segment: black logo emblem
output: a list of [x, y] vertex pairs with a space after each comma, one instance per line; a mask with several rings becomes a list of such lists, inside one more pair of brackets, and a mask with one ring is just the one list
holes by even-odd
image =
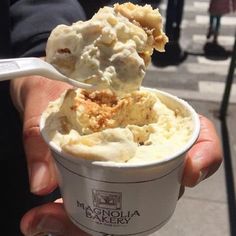
[[121, 209], [122, 193], [120, 192], [110, 192], [101, 190], [97, 190], [93, 189], [92, 192], [93, 199], [93, 203], [94, 207], [108, 209], [119, 210]]

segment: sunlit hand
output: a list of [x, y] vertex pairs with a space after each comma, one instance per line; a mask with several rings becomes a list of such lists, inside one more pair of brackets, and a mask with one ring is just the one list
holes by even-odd
[[39, 236], [49, 234], [61, 236], [87, 236], [90, 234], [85, 233], [72, 223], [66, 214], [61, 200], [56, 203], [49, 203], [39, 207], [37, 207], [28, 212], [23, 218], [21, 222], [21, 231], [27, 236]]
[[20, 112], [23, 120], [23, 138], [27, 161], [27, 164], [29, 172], [29, 179], [31, 192], [40, 195], [48, 194], [50, 192], [54, 190], [57, 185], [56, 175], [55, 174], [54, 163], [50, 154], [50, 152], [47, 146], [42, 139], [39, 130], [39, 121], [41, 114], [47, 106], [49, 101], [55, 100], [63, 91], [69, 88], [69, 85], [60, 82], [54, 81], [38, 76], [32, 76], [17, 79], [12, 81], [11, 86], [11, 91], [13, 102]]
[[223, 157], [220, 139], [217, 134], [216, 130], [212, 122], [205, 117], [200, 115], [200, 121], [201, 125], [199, 138], [193, 147], [189, 151], [187, 154], [186, 159], [185, 167], [182, 181], [182, 185], [192, 187], [211, 175], [218, 169], [222, 161]]
[[[20, 79], [12, 84], [13, 98], [15, 101], [16, 105], [24, 110], [23, 114], [24, 128], [24, 140], [29, 172], [30, 183], [32, 192], [41, 195], [50, 193], [57, 185], [55, 170], [53, 161], [47, 146], [41, 138], [38, 125], [40, 116], [42, 112], [46, 107], [49, 101], [53, 100], [59, 96], [61, 92], [70, 87], [62, 83], [51, 81], [47, 79], [36, 76]], [[206, 118], [200, 115], [201, 123], [201, 128], [200, 135], [195, 145], [187, 152], [186, 161], [182, 183], [183, 186], [194, 186], [204, 179], [213, 174], [218, 168], [222, 161], [221, 143], [217, 134], [214, 125]], [[79, 229], [70, 221], [65, 212], [62, 203], [49, 203], [30, 210], [23, 218], [21, 224], [22, 232], [26, 235], [37, 235], [51, 233], [68, 236], [87, 235]], [[16, 103], [20, 96], [20, 104]]]

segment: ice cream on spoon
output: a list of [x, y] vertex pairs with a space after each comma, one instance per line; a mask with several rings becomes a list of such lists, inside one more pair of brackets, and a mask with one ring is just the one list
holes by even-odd
[[149, 62], [154, 48], [160, 51], [164, 51], [164, 46], [168, 40], [162, 29], [162, 19], [158, 9], [153, 9], [150, 5], [140, 6], [129, 3], [123, 4], [115, 4], [114, 7], [107, 7], [101, 8], [89, 21], [78, 21], [70, 26], [62, 25], [57, 26], [52, 32], [47, 43], [46, 54], [46, 61], [50, 63], [61, 72], [72, 79], [91, 84], [95, 84], [100, 88], [108, 88], [120, 95], [139, 89], [145, 74], [146, 68]]

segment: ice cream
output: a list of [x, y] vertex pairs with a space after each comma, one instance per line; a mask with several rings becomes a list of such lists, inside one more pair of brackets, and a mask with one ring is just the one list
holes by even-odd
[[158, 9], [154, 9], [149, 5], [141, 6], [130, 3], [116, 4], [113, 7], [107, 7], [101, 8], [89, 21], [78, 21], [70, 26], [64, 25], [57, 26], [52, 32], [48, 40], [46, 51], [46, 61], [50, 63], [54, 66], [61, 72], [72, 79], [94, 84], [98, 85], [99, 88], [109, 88], [118, 94], [122, 95], [128, 92], [134, 91], [140, 88], [148, 64], [154, 48], [160, 51], [164, 51], [164, 46], [168, 40], [162, 29], [162, 19]]
[[70, 89], [55, 101], [50, 103], [48, 107], [41, 117], [40, 128], [43, 138], [49, 146], [57, 168], [58, 180], [63, 199], [65, 209], [72, 222], [90, 235], [149, 235], [164, 225], [174, 212], [179, 195], [186, 153], [196, 141], [200, 128], [200, 124], [198, 116], [192, 107], [182, 100], [165, 92], [153, 89], [141, 88], [140, 90], [125, 94], [122, 98], [109, 90], [96, 91], [92, 92], [78, 89]]
[[61, 147], [63, 151], [79, 158], [103, 161], [135, 163], [144, 163], [161, 160], [166, 157], [174, 154], [190, 140], [193, 130], [193, 123], [191, 114], [184, 109], [172, 102], [162, 98], [158, 92], [146, 90], [136, 91], [127, 94], [122, 98], [117, 97], [115, 94], [108, 90], [90, 92], [78, 89], [77, 90], [71, 89], [61, 96], [58, 100], [51, 102], [44, 114], [46, 118], [45, 131], [52, 142]]
[[54, 29], [47, 43], [47, 60], [69, 77], [91, 83], [100, 84], [100, 89], [96, 91], [89, 91], [78, 89], [70, 89], [57, 100], [50, 103], [43, 115], [46, 120], [44, 131], [52, 142], [59, 146], [63, 151], [79, 158], [103, 161], [133, 163], [145, 163], [160, 160], [168, 156], [174, 155], [179, 149], [189, 141], [193, 131], [193, 124], [191, 114], [184, 109], [170, 101], [163, 99], [158, 92], [147, 90], [139, 90], [148, 63], [154, 48], [163, 52], [167, 38], [162, 30], [161, 16], [157, 9], [153, 10], [150, 5], [140, 6], [129, 3], [120, 4], [116, 4], [112, 7], [104, 7], [95, 14], [92, 19], [84, 22], [80, 21], [70, 26], [60, 25]]

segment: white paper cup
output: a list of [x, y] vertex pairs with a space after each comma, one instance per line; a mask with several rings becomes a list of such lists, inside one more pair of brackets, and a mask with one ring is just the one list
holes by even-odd
[[174, 212], [178, 198], [185, 158], [186, 153], [198, 138], [200, 127], [199, 117], [191, 106], [184, 101], [170, 94], [157, 90], [152, 90], [158, 93], [159, 98], [168, 106], [172, 108], [178, 108], [185, 112], [190, 113], [193, 121], [194, 129], [191, 139], [175, 155], [169, 156], [162, 160], [146, 164], [109, 163], [107, 162], [91, 161], [72, 156], [64, 152], [57, 146], [49, 140], [44, 130], [45, 120], [41, 118], [40, 128], [43, 137], [48, 144], [52, 152], [58, 169], [59, 177], [59, 184], [64, 202], [65, 208], [70, 218], [78, 227], [92, 235], [148, 235], [157, 230], [166, 223]]

